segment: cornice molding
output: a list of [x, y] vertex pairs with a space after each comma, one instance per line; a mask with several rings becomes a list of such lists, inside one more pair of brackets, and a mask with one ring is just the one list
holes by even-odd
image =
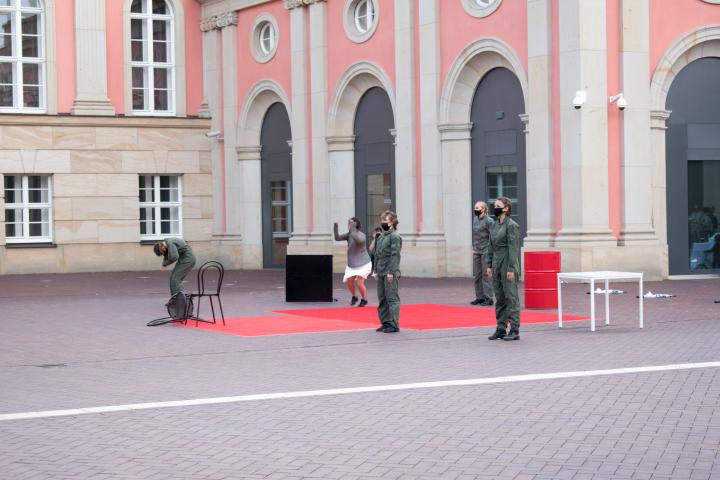
[[216, 29], [221, 29], [233, 25], [237, 25], [238, 21], [238, 16], [236, 12], [227, 12], [221, 14], [203, 18], [200, 23], [200, 27], [201, 31], [206, 32]]
[[284, 0], [284, 4], [285, 8], [289, 10], [297, 8], [311, 5], [317, 3], [325, 2], [328, 0]]

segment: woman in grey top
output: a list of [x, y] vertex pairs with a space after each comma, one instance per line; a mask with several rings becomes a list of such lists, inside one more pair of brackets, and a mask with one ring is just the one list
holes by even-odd
[[361, 223], [357, 218], [353, 217], [348, 220], [348, 232], [341, 235], [338, 232], [338, 224], [336, 221], [333, 226], [334, 232], [334, 237], [336, 241], [347, 241], [348, 245], [347, 256], [347, 264], [343, 280], [352, 295], [350, 305], [355, 305], [358, 300], [356, 293], [356, 283], [361, 297], [358, 307], [363, 307], [367, 305], [365, 281], [372, 271], [372, 263], [366, 247], [366, 236], [361, 230]]

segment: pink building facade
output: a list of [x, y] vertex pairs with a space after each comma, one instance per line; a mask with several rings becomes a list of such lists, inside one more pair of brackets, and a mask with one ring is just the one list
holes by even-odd
[[[564, 270], [640, 270], [652, 278], [720, 272], [719, 211], [720, 201], [720, 0], [215, 0], [11, 0], [5, 30], [18, 43], [37, 37], [41, 54], [9, 54], [12, 72], [27, 72], [30, 83], [17, 73], [8, 81], [0, 78], [0, 171], [4, 176], [5, 229], [0, 234], [0, 272], [148, 269], [148, 243], [165, 235], [183, 235], [206, 257], [217, 258], [238, 269], [281, 267], [288, 253], [333, 253], [337, 270], [344, 268], [345, 246], [332, 241], [332, 224], [357, 215], [367, 231], [376, 225], [378, 213], [389, 208], [398, 212], [404, 243], [402, 268], [405, 275], [462, 276], [471, 272], [471, 211], [474, 201], [506, 196], [514, 200], [513, 212], [523, 229], [523, 250], [561, 250]], [[36, 12], [40, 18], [33, 27], [21, 19]]]

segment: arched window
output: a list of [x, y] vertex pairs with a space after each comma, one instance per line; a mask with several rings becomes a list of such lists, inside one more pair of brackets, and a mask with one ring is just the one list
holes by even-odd
[[44, 18], [43, 2], [39, 0], [0, 0], [0, 112], [43, 113], [46, 109], [45, 67]]
[[369, 0], [361, 0], [356, 4], [354, 13], [355, 25], [360, 34], [364, 34], [371, 30], [375, 19], [375, 11], [373, 2]]
[[173, 12], [167, 0], [133, 0], [130, 11], [130, 43], [132, 95], [132, 110], [134, 114], [163, 115], [174, 115], [176, 110], [175, 33]]

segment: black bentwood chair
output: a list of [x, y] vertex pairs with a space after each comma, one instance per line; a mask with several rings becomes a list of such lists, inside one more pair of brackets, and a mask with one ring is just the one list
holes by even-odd
[[216, 316], [214, 308], [213, 297], [216, 297], [219, 305], [220, 313], [223, 325], [225, 326], [225, 321], [224, 314], [220, 297], [220, 293], [224, 276], [224, 267], [220, 262], [214, 261], [208, 261], [202, 264], [198, 272], [198, 293], [189, 294], [193, 297], [197, 297], [197, 309], [196, 318], [200, 316], [200, 302], [202, 297], [208, 297], [209, 299], [213, 316], [213, 321], [208, 323], [216, 323]]

